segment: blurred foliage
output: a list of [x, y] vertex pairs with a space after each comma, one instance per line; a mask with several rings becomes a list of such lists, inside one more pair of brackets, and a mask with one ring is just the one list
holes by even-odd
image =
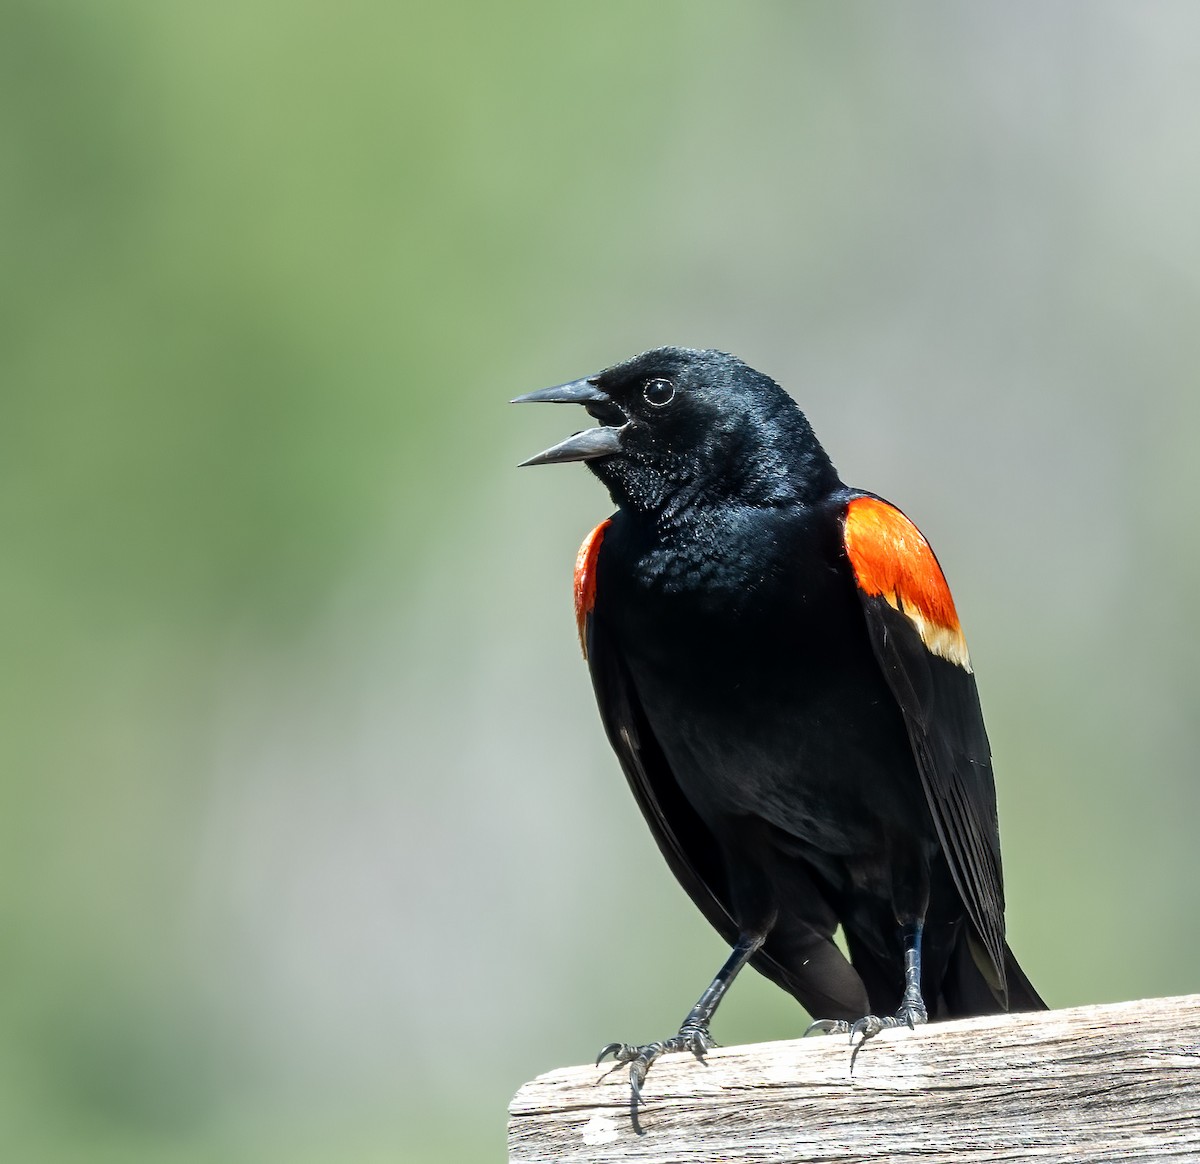
[[[1193, 989], [1197, 711], [1197, 270], [1197, 10], [1189, 4], [716, 3], [444, 5], [9, 1], [0, 7], [0, 590], [5, 728], [0, 745], [0, 1156], [24, 1161], [500, 1159], [505, 1100], [530, 1073], [586, 1056], [609, 1038], [656, 1038], [678, 1021], [723, 954], [659, 862], [602, 741], [574, 645], [565, 584], [576, 542], [608, 505], [583, 472], [511, 469], [575, 423], [563, 414], [510, 417], [503, 400], [667, 341], [727, 347], [780, 378], [799, 398], [849, 480], [892, 496], [929, 531], [961, 597], [998, 758], [1014, 946], [1055, 1005]], [[722, 1041], [794, 1035], [804, 1021], [785, 997], [748, 975], [722, 1011]]]

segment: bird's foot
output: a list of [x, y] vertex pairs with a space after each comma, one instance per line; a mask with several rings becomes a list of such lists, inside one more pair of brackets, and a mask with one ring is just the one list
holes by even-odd
[[[921, 1002], [914, 1003], [904, 1002], [894, 1016], [878, 1016], [871, 1014], [862, 1017], [852, 1024], [844, 1020], [815, 1020], [804, 1032], [805, 1036], [815, 1031], [830, 1034], [848, 1034], [854, 1048], [851, 1057], [851, 1072], [859, 1053], [866, 1042], [884, 1030], [905, 1027], [912, 1029], [928, 1022], [927, 1010]], [[860, 1039], [855, 1046], [855, 1039]]]
[[871, 1014], [864, 1016], [851, 1025], [842, 1024], [852, 1041], [861, 1034], [863, 1043], [886, 1029], [893, 1029], [906, 1026], [912, 1030], [918, 1025], [922, 1025], [928, 1020], [924, 1010], [918, 1011], [914, 1009], [902, 1007], [895, 1016], [878, 1016]]
[[597, 1067], [607, 1056], [612, 1055], [616, 1066], [628, 1063], [630, 1070], [630, 1082], [635, 1106], [641, 1102], [641, 1088], [650, 1067], [662, 1054], [689, 1051], [702, 1061], [706, 1052], [719, 1045], [712, 1038], [706, 1026], [685, 1024], [676, 1035], [664, 1040], [640, 1046], [614, 1042], [605, 1046], [597, 1057]]
[[815, 1032], [826, 1034], [848, 1034], [851, 1028], [850, 1023], [844, 1020], [818, 1019], [814, 1021], [806, 1028], [801, 1037], [806, 1037]]

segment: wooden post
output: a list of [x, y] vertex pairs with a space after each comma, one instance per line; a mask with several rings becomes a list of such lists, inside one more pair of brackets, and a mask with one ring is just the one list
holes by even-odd
[[1200, 995], [1030, 1014], [991, 1016], [883, 1033], [863, 1048], [851, 1076], [847, 1037], [821, 1037], [713, 1050], [702, 1064], [689, 1055], [666, 1055], [651, 1068], [636, 1117], [631, 1109], [627, 1069], [611, 1073], [589, 1066], [554, 1070], [521, 1087], [510, 1107], [509, 1159], [512, 1164], [632, 1164], [801, 1164], [812, 1161], [979, 1164], [997, 1161], [1083, 1162], [1200, 1161]]

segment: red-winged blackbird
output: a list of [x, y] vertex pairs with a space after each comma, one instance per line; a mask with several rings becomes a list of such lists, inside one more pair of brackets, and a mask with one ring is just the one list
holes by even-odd
[[[800, 409], [774, 381], [726, 353], [661, 347], [585, 379], [522, 396], [517, 401], [580, 403], [599, 423], [524, 463], [584, 461], [608, 489], [618, 510], [583, 541], [575, 571], [576, 617], [604, 725], [636, 799], [670, 868], [707, 918], [734, 950], [673, 1037], [644, 1046], [612, 1043], [601, 1054], [629, 1063], [635, 1103], [649, 1066], [662, 1052], [711, 1048], [710, 1019], [735, 975], [748, 962], [820, 1018], [814, 1027], [869, 1037], [887, 1026], [1045, 1006], [1007, 948], [995, 791], [989, 749], [967, 648], [949, 589], [929, 544], [908, 518], [882, 498], [844, 485]], [[848, 962], [833, 940], [840, 923], [850, 955]]]

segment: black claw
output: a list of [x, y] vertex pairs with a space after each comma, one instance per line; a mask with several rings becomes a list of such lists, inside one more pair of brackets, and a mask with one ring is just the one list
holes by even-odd
[[669, 1039], [638, 1046], [617, 1042], [607, 1044], [601, 1051], [596, 1060], [596, 1067], [609, 1055], [613, 1056], [615, 1066], [626, 1063], [630, 1064], [630, 1084], [635, 1109], [642, 1101], [641, 1089], [650, 1067], [664, 1053], [690, 1051], [703, 1062], [706, 1051], [718, 1045], [704, 1027], [686, 1026]]
[[[849, 1039], [852, 1050], [850, 1062], [850, 1073], [853, 1074], [857, 1058], [865, 1044], [883, 1029], [886, 1024], [885, 1020], [873, 1015], [867, 1015], [855, 1022], [850, 1029]], [[858, 1034], [862, 1036], [860, 1041], [855, 1046], [855, 1039]], [[891, 1020], [893, 1026], [897, 1020]]]
[[[919, 1008], [904, 1005], [895, 1016], [883, 1016], [867, 1015], [857, 1021], [849, 1028], [850, 1042], [854, 1048], [851, 1057], [850, 1069], [852, 1074], [859, 1053], [868, 1041], [886, 1029], [893, 1029], [905, 1026], [912, 1029], [927, 1022], [927, 1015], [923, 1007]], [[857, 1035], [863, 1036], [856, 1046], [854, 1041]]]
[[868, 1015], [861, 1018], [854, 1023], [849, 1031], [850, 1041], [852, 1045], [856, 1037], [861, 1035], [863, 1043], [872, 1038], [885, 1028], [891, 1026], [898, 1025], [897, 1019], [883, 1018], [873, 1015]]
[[641, 1082], [644, 1081], [645, 1073], [644, 1069], [639, 1072], [636, 1060], [634, 1064], [630, 1069], [630, 1081], [633, 1100], [635, 1107], [642, 1103], [641, 1088]]
[[606, 1045], [599, 1053], [594, 1063], [598, 1067], [605, 1058], [611, 1054], [616, 1058], [616, 1053], [622, 1045], [617, 1042], [613, 1042]]
[[850, 1075], [853, 1076], [857, 1059], [862, 1047], [866, 1045], [867, 1039], [865, 1038], [853, 1048], [850, 1059], [849, 1070]]
[[851, 1026], [844, 1020], [821, 1019], [813, 1021], [803, 1033], [802, 1038], [806, 1037], [814, 1032], [820, 1032], [826, 1034], [844, 1034], [849, 1032]]

